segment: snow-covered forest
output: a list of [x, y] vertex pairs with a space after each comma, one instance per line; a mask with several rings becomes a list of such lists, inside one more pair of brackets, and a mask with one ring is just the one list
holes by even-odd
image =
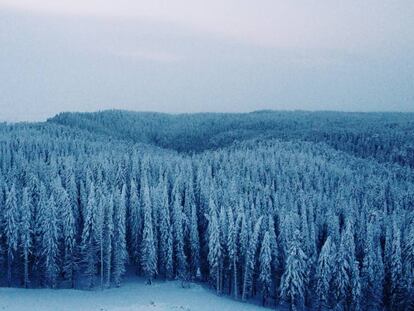
[[260, 299], [264, 305], [275, 308], [282, 304], [293, 309], [382, 310], [414, 310], [414, 114], [277, 113], [264, 111], [250, 114], [209, 114], [172, 116], [159, 114], [108, 111], [94, 114], [62, 114], [44, 123], [0, 124], [0, 244], [1, 284], [5, 286], [91, 289], [121, 286], [127, 268], [146, 278], [149, 287], [154, 279], [178, 279], [184, 287], [192, 281], [206, 283], [220, 295], [227, 295], [242, 301]]

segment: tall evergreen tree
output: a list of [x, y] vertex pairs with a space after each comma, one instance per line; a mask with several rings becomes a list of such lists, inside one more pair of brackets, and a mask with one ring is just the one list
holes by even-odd
[[178, 277], [184, 282], [186, 282], [188, 278], [187, 269], [187, 259], [184, 250], [184, 245], [183, 222], [183, 215], [181, 199], [181, 195], [176, 185], [174, 193], [173, 215], [173, 224], [172, 222], [173, 229], [174, 247], [174, 251], [176, 262], [176, 273]]
[[321, 250], [317, 264], [316, 281], [316, 293], [318, 302], [318, 306], [320, 309], [331, 308], [332, 306], [332, 281], [335, 268], [335, 261], [336, 251], [335, 244], [329, 236], [325, 242]]
[[44, 220], [44, 235], [42, 240], [43, 244], [43, 251], [45, 260], [44, 264], [45, 268], [45, 276], [47, 285], [53, 288], [57, 287], [57, 279], [60, 271], [59, 264], [59, 250], [58, 246], [59, 238], [58, 218], [56, 203], [53, 194], [49, 198], [46, 210], [46, 216]]
[[383, 270], [381, 257], [378, 253], [378, 247], [374, 235], [374, 227], [372, 223], [369, 223], [368, 226], [364, 249], [364, 256], [361, 273], [361, 284], [365, 308], [371, 310], [382, 310], [382, 305], [383, 283], [382, 276]]
[[190, 230], [190, 255], [191, 253], [190, 260], [190, 268], [191, 274], [193, 278], [196, 276], [200, 268], [200, 245], [198, 227], [198, 223], [197, 208], [194, 201], [193, 202], [191, 207]]
[[249, 248], [247, 249], [245, 266], [243, 284], [243, 288], [242, 299], [245, 300], [250, 296], [253, 284], [253, 275], [256, 264], [256, 260], [257, 258], [256, 254], [258, 250], [259, 242], [259, 235], [261, 230], [262, 218], [261, 216], [256, 222], [251, 236], [249, 242]]
[[14, 183], [11, 188], [7, 193], [7, 196], [4, 209], [4, 232], [6, 240], [7, 248], [7, 282], [8, 286], [11, 286], [12, 280], [12, 269], [17, 250], [19, 238], [19, 230], [18, 232], [19, 224], [19, 212], [17, 204], [16, 189]]
[[126, 186], [124, 185], [120, 194], [117, 190], [115, 199], [116, 201], [114, 213], [114, 225], [113, 252], [113, 279], [117, 287], [119, 287], [121, 283], [121, 278], [125, 272], [125, 265], [127, 260], [126, 237]]
[[391, 294], [390, 307], [394, 310], [399, 310], [402, 306], [403, 299], [402, 276], [402, 268], [401, 245], [401, 236], [397, 221], [395, 216], [394, 216], [392, 229], [393, 233], [392, 252], [390, 265], [391, 279], [391, 288], [390, 292]]
[[353, 227], [352, 221], [348, 220], [346, 225], [342, 232], [340, 245], [337, 256], [336, 269], [334, 282], [336, 291], [335, 295], [336, 299], [336, 304], [339, 306], [343, 306], [348, 307], [352, 305], [357, 307], [360, 303], [359, 299], [360, 297], [359, 293], [360, 289], [358, 265], [355, 256], [355, 247]]
[[30, 259], [32, 244], [32, 236], [33, 232], [32, 227], [32, 210], [30, 193], [27, 187], [23, 189], [22, 201], [20, 215], [20, 241], [22, 252], [24, 270], [23, 285], [26, 289], [28, 287], [30, 282], [29, 277], [29, 271]]
[[220, 232], [217, 214], [215, 204], [212, 198], [210, 198], [209, 208], [210, 212], [208, 219], [209, 219], [208, 232], [209, 237], [208, 242], [209, 251], [208, 256], [209, 265], [211, 278], [215, 280], [216, 286], [216, 290], [217, 294], [221, 294], [220, 273], [221, 275], [222, 253], [220, 239]]
[[159, 259], [160, 271], [165, 277], [170, 278], [173, 276], [173, 243], [172, 228], [170, 219], [170, 215], [168, 197], [168, 192], [166, 180], [163, 179], [162, 183], [161, 198], [161, 202], [159, 217], [159, 228], [160, 232], [159, 236], [160, 240], [159, 245]]
[[98, 259], [97, 256], [98, 248], [96, 232], [97, 226], [97, 212], [97, 203], [95, 193], [95, 187], [93, 183], [91, 183], [89, 192], [88, 196], [88, 200], [84, 222], [82, 236], [81, 249], [83, 258], [84, 268], [84, 273], [86, 280], [86, 286], [91, 289], [95, 284], [95, 277], [97, 270], [97, 263]]
[[141, 213], [141, 204], [138, 195], [138, 191], [136, 183], [132, 178], [130, 186], [131, 190], [130, 191], [130, 213], [129, 217], [130, 239], [131, 239], [130, 244], [131, 255], [135, 264], [139, 266], [140, 243], [140, 239], [142, 226]]
[[63, 253], [63, 263], [62, 261], [64, 278], [70, 285], [72, 289], [75, 287], [75, 272], [77, 271], [76, 240], [76, 230], [77, 232], [75, 214], [71, 200], [66, 190], [62, 185], [60, 179], [56, 179], [54, 186], [54, 190], [60, 221], [63, 241], [63, 245], [62, 249]]
[[154, 240], [154, 235], [152, 217], [152, 208], [150, 200], [149, 188], [145, 176], [144, 182], [141, 186], [143, 187], [143, 202], [144, 222], [142, 242], [141, 259], [141, 263], [142, 269], [144, 273], [148, 280], [147, 283], [150, 284], [152, 283], [152, 279], [157, 271], [157, 260], [155, 247]]
[[270, 237], [267, 231], [264, 235], [260, 252], [260, 260], [259, 258], [260, 266], [260, 275], [259, 277], [262, 289], [263, 305], [265, 305], [270, 295], [272, 286], [271, 267], [272, 259], [271, 250]]
[[104, 259], [103, 261], [105, 277], [105, 286], [109, 288], [111, 283], [112, 269], [112, 259], [113, 255], [112, 251], [113, 247], [114, 227], [114, 200], [112, 195], [110, 195], [105, 203], [104, 208], [104, 216], [103, 231]]
[[295, 231], [289, 246], [286, 261], [285, 270], [282, 276], [280, 288], [280, 294], [283, 300], [290, 304], [291, 309], [296, 310], [299, 308], [299, 310], [304, 309], [305, 291], [308, 280], [307, 279], [307, 258], [302, 248], [300, 241], [300, 234], [299, 230], [295, 230]]

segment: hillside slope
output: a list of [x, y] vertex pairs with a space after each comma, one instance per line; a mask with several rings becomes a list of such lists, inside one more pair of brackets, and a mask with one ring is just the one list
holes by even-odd
[[323, 142], [338, 150], [344, 151], [363, 158], [374, 158], [381, 162], [393, 162], [414, 167], [414, 113], [359, 113], [287, 111], [261, 111], [243, 114], [217, 113], [182, 114], [175, 115], [147, 112], [134, 112], [109, 110], [95, 113], [62, 113], [48, 120], [51, 123], [56, 123], [74, 128], [85, 129], [95, 133], [101, 133], [112, 137], [151, 144], [181, 152], [199, 152], [209, 149], [215, 149], [229, 145], [235, 141], [239, 141], [255, 138], [275, 138], [285, 140], [292, 140], [296, 139], [317, 142]]

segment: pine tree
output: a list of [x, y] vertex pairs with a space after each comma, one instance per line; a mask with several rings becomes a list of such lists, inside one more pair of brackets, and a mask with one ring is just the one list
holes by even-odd
[[270, 247], [272, 255], [272, 268], [273, 274], [276, 274], [276, 278], [280, 278], [278, 274], [280, 269], [280, 265], [279, 258], [280, 256], [279, 251], [279, 247], [275, 231], [275, 226], [273, 218], [270, 214], [268, 220], [268, 229], [269, 235]]
[[75, 277], [74, 275], [77, 269], [76, 244], [76, 221], [72, 204], [69, 196], [66, 190], [62, 186], [60, 180], [55, 180], [54, 190], [56, 201], [58, 207], [62, 233], [63, 243], [63, 269], [64, 279], [70, 284], [71, 288], [75, 288]]
[[403, 295], [402, 280], [402, 268], [401, 245], [401, 239], [400, 230], [395, 216], [394, 215], [393, 224], [393, 230], [392, 253], [390, 265], [391, 279], [391, 296], [390, 305], [393, 310], [398, 310], [402, 307], [401, 303], [403, 302], [402, 295]]
[[256, 265], [256, 254], [258, 250], [259, 242], [259, 236], [261, 228], [262, 220], [262, 216], [256, 222], [251, 236], [249, 242], [249, 246], [247, 250], [244, 275], [242, 299], [245, 300], [250, 296], [253, 284], [253, 275], [254, 269]]
[[93, 183], [91, 183], [89, 192], [88, 196], [88, 200], [84, 222], [82, 236], [81, 249], [83, 258], [83, 262], [85, 266], [84, 270], [84, 274], [86, 278], [86, 284], [88, 288], [92, 288], [95, 283], [95, 275], [97, 271], [97, 251], [96, 228], [97, 223], [96, 219], [96, 215], [97, 205], [95, 193], [95, 187]]
[[194, 278], [197, 274], [200, 268], [200, 245], [198, 227], [198, 223], [197, 208], [194, 201], [193, 202], [191, 207], [190, 230], [190, 269], [192, 277]]
[[403, 252], [403, 263], [404, 271], [406, 286], [406, 294], [405, 292], [406, 299], [404, 307], [408, 309], [409, 308], [414, 309], [414, 217], [408, 222], [408, 226], [406, 231], [404, 247]]
[[321, 250], [317, 264], [316, 281], [316, 293], [318, 301], [318, 305], [320, 309], [327, 308], [331, 308], [332, 284], [332, 280], [335, 268], [335, 260], [336, 252], [335, 245], [330, 237], [328, 237], [325, 242]]
[[59, 250], [58, 246], [59, 234], [58, 229], [57, 209], [55, 201], [53, 194], [52, 193], [48, 201], [46, 212], [46, 217], [44, 220], [44, 235], [42, 240], [43, 244], [43, 253], [45, 260], [44, 264], [45, 268], [45, 275], [46, 281], [48, 286], [55, 288], [57, 284], [57, 280], [59, 272]]
[[270, 295], [272, 286], [271, 269], [272, 258], [271, 251], [270, 237], [268, 232], [266, 231], [264, 235], [260, 252], [260, 260], [259, 258], [260, 266], [260, 273], [259, 277], [262, 289], [263, 305], [265, 305], [267, 300]]
[[289, 303], [291, 308], [295, 311], [298, 307], [300, 310], [304, 308], [305, 291], [307, 283], [307, 259], [306, 255], [302, 249], [300, 241], [300, 234], [299, 230], [295, 230], [294, 234], [291, 241], [288, 249], [285, 270], [282, 276], [280, 288], [280, 294], [283, 300]]
[[[105, 189], [106, 186], [100, 186], [102, 187], [96, 191], [96, 196], [98, 199], [97, 209], [95, 211], [95, 216], [96, 222], [94, 231], [95, 231], [94, 235], [96, 240], [99, 257], [98, 260], [99, 263], [100, 281], [101, 290], [103, 290], [105, 281], [104, 278], [105, 271], [104, 244], [105, 244], [104, 237], [104, 208], [106, 197], [102, 192], [101, 189]], [[102, 181], [99, 182], [102, 185]]]
[[216, 208], [214, 202], [212, 198], [210, 198], [209, 208], [210, 212], [208, 219], [209, 219], [208, 232], [209, 237], [208, 242], [209, 251], [208, 256], [209, 266], [211, 278], [216, 281], [216, 290], [217, 294], [221, 293], [220, 279], [222, 254], [221, 248], [220, 237], [220, 232]]
[[385, 234], [384, 257], [384, 305], [389, 306], [391, 302], [390, 303], [391, 295], [391, 266], [392, 256], [393, 234], [393, 229], [392, 222], [389, 222], [385, 223]]
[[144, 178], [144, 183], [142, 184], [143, 190], [143, 203], [144, 221], [143, 236], [142, 240], [141, 261], [142, 270], [147, 278], [147, 283], [150, 284], [152, 283], [152, 279], [157, 271], [157, 263], [156, 252], [154, 242], [154, 238], [152, 218], [152, 206], [151, 206], [149, 190], [146, 178]]
[[33, 232], [31, 224], [32, 220], [32, 211], [31, 200], [28, 188], [23, 188], [23, 194], [20, 215], [20, 229], [21, 227], [20, 233], [21, 235], [20, 240], [24, 265], [24, 274], [23, 285], [26, 289], [28, 287], [30, 282], [29, 277], [29, 256], [31, 255], [32, 239], [32, 234]]
[[114, 225], [113, 252], [113, 279], [117, 287], [119, 287], [121, 282], [121, 278], [125, 272], [125, 265], [127, 260], [126, 237], [126, 228], [125, 224], [126, 218], [126, 187], [125, 184], [122, 188], [121, 195], [117, 190], [115, 198], [116, 202], [114, 214]]
[[160, 232], [159, 236], [160, 240], [159, 245], [159, 254], [160, 269], [162, 273], [165, 277], [170, 278], [173, 276], [173, 245], [172, 228], [170, 220], [170, 216], [168, 198], [168, 193], [167, 184], [165, 180], [162, 181], [161, 199], [161, 203], [159, 217], [159, 228]]
[[375, 310], [380, 310], [382, 307], [382, 300], [383, 282], [382, 278], [383, 268], [381, 264], [383, 259], [379, 256], [374, 235], [374, 228], [372, 223], [368, 223], [367, 234], [364, 249], [364, 257], [362, 265], [361, 276], [361, 281], [362, 291], [364, 299], [364, 304], [366, 309]]
[[12, 280], [12, 268], [14, 260], [17, 250], [19, 238], [18, 232], [19, 222], [19, 212], [17, 204], [16, 191], [14, 183], [10, 190], [7, 194], [4, 210], [4, 231], [6, 240], [7, 248], [7, 282], [8, 286], [11, 286]]
[[112, 263], [112, 255], [113, 257], [112, 251], [113, 245], [112, 247], [114, 232], [114, 224], [113, 220], [114, 214], [114, 200], [112, 195], [107, 198], [107, 202], [105, 202], [104, 209], [104, 217], [103, 232], [104, 258], [103, 262], [104, 266], [105, 280], [105, 286], [109, 288], [111, 283]]
[[344, 230], [343, 231], [341, 237], [341, 243], [338, 251], [337, 258], [335, 276], [334, 282], [336, 291], [335, 295], [337, 306], [348, 307], [352, 305], [357, 307], [359, 304], [359, 292], [360, 290], [358, 266], [355, 256], [355, 245], [352, 221], [348, 220]]
[[142, 227], [141, 212], [141, 204], [138, 195], [138, 190], [134, 180], [132, 178], [130, 188], [131, 188], [130, 199], [130, 213], [129, 217], [130, 239], [131, 239], [130, 244], [131, 254], [133, 261], [136, 265], [139, 265], [140, 244], [140, 239]]
[[237, 263], [238, 259], [237, 245], [238, 225], [238, 219], [234, 220], [233, 212], [231, 208], [228, 211], [229, 226], [227, 244], [229, 259], [231, 267], [230, 268], [232, 276], [230, 281], [233, 287], [234, 298], [237, 299], [238, 295]]
[[362, 289], [360, 276], [359, 263], [356, 259], [353, 264], [352, 278], [351, 281], [352, 281], [351, 300], [350, 310], [359, 311], [361, 310]]
[[34, 260], [33, 268], [34, 272], [41, 282], [42, 283], [43, 281], [41, 277], [45, 274], [44, 271], [44, 252], [43, 247], [44, 245], [43, 240], [45, 228], [45, 223], [47, 219], [47, 214], [48, 198], [46, 193], [46, 189], [43, 183], [40, 183], [38, 190], [38, 200], [37, 204], [34, 209], [34, 238], [33, 240], [34, 244], [33, 248]]
[[183, 216], [181, 200], [181, 195], [176, 188], [174, 192], [173, 217], [173, 222], [174, 252], [176, 260], [176, 269], [178, 278], [182, 280], [183, 284], [187, 281], [188, 277], [187, 276], [187, 259], [185, 255], [184, 248], [183, 223]]

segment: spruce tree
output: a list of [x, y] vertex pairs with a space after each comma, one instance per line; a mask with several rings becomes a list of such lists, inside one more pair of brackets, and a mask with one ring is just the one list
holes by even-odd
[[190, 269], [192, 277], [194, 278], [197, 274], [200, 268], [200, 244], [199, 237], [198, 226], [197, 205], [196, 207], [194, 200], [191, 207], [190, 230], [190, 265]]
[[173, 276], [173, 243], [172, 228], [170, 219], [170, 215], [168, 197], [168, 192], [166, 180], [163, 179], [162, 183], [161, 198], [161, 203], [159, 217], [159, 228], [160, 232], [159, 236], [160, 240], [159, 245], [159, 259], [160, 271], [165, 277], [170, 278]]
[[84, 264], [84, 275], [86, 279], [86, 286], [91, 289], [95, 284], [95, 277], [97, 270], [98, 259], [97, 257], [98, 247], [96, 237], [96, 230], [97, 222], [96, 218], [97, 214], [97, 203], [95, 193], [95, 187], [93, 183], [91, 183], [89, 192], [88, 197], [88, 202], [86, 208], [83, 229], [81, 238], [82, 240], [81, 242], [82, 260]]
[[113, 252], [113, 279], [117, 287], [119, 287], [121, 283], [121, 279], [125, 271], [125, 265], [127, 260], [126, 237], [126, 186], [124, 185], [120, 194], [116, 189], [116, 201], [114, 215], [114, 225]]
[[46, 216], [44, 220], [44, 235], [42, 240], [43, 244], [43, 253], [45, 260], [44, 264], [45, 268], [45, 276], [46, 282], [49, 287], [55, 288], [57, 285], [57, 279], [60, 271], [59, 264], [59, 250], [58, 246], [59, 238], [58, 218], [56, 203], [53, 194], [49, 198], [46, 210]]
[[12, 280], [12, 269], [18, 246], [19, 236], [19, 212], [17, 204], [16, 189], [14, 183], [9, 191], [8, 190], [4, 210], [4, 232], [6, 240], [7, 248], [7, 282], [8, 286], [11, 286]]
[[280, 295], [285, 302], [289, 303], [291, 309], [295, 310], [299, 309], [300, 310], [304, 309], [305, 292], [307, 283], [307, 259], [306, 255], [302, 249], [299, 230], [295, 230], [289, 245], [285, 267], [285, 270], [282, 276], [280, 287]]
[[217, 294], [221, 293], [220, 279], [222, 254], [220, 239], [220, 232], [217, 214], [216, 208], [214, 202], [212, 198], [210, 198], [209, 208], [210, 212], [208, 219], [209, 219], [208, 232], [209, 237], [208, 240], [208, 244], [209, 250], [208, 257], [210, 273], [211, 278], [215, 281], [216, 285], [216, 290]]
[[21, 236], [20, 237], [23, 261], [24, 270], [23, 285], [26, 289], [28, 287], [30, 282], [29, 277], [29, 269], [30, 259], [32, 244], [32, 232], [33, 234], [32, 225], [32, 213], [31, 198], [29, 193], [29, 189], [27, 187], [23, 189], [22, 201], [20, 215], [20, 232]]
[[181, 195], [177, 187], [174, 192], [173, 216], [173, 220], [172, 227], [173, 225], [174, 249], [174, 253], [176, 261], [176, 273], [178, 278], [182, 280], [182, 284], [184, 285], [188, 278], [187, 271], [187, 259], [184, 250], [184, 244], [183, 221], [183, 214], [181, 200]]
[[139, 266], [140, 243], [141, 229], [142, 223], [141, 216], [141, 203], [138, 196], [138, 191], [137, 186], [133, 178], [130, 185], [130, 206], [129, 223], [130, 233], [129, 235], [131, 240], [130, 243], [131, 256], [135, 264]]
[[259, 235], [261, 230], [262, 218], [261, 216], [256, 222], [254, 227], [253, 232], [249, 240], [249, 246], [246, 253], [246, 258], [244, 274], [242, 299], [245, 300], [250, 296], [254, 280], [253, 279], [253, 275], [256, 264], [256, 260], [257, 258], [256, 254], [258, 250], [259, 242]]
[[151, 206], [149, 190], [146, 178], [144, 178], [144, 183], [142, 184], [143, 190], [143, 201], [144, 223], [142, 239], [141, 262], [142, 269], [144, 274], [147, 278], [147, 283], [150, 284], [152, 283], [152, 279], [157, 271], [157, 260], [155, 247], [154, 242], [154, 237], [152, 217], [152, 206]]
[[382, 307], [382, 303], [383, 281], [381, 276], [383, 272], [382, 261], [380, 254], [378, 254], [378, 246], [376, 244], [374, 233], [374, 225], [370, 222], [368, 225], [364, 249], [364, 255], [361, 272], [361, 280], [362, 292], [364, 299], [363, 303], [364, 303], [366, 309], [375, 310], [380, 310]]
[[318, 302], [319, 309], [330, 308], [332, 303], [331, 301], [332, 291], [332, 281], [335, 268], [335, 260], [336, 252], [335, 245], [330, 237], [328, 237], [325, 242], [320, 252], [317, 264], [316, 279], [316, 290], [315, 290]]
[[390, 307], [394, 310], [399, 310], [402, 306], [403, 299], [402, 269], [401, 244], [401, 236], [400, 231], [397, 220], [395, 214], [394, 216], [392, 228], [393, 232], [392, 252], [390, 265], [391, 279], [391, 294]]
[[271, 250], [270, 237], [268, 232], [266, 231], [261, 245], [259, 262], [260, 264], [260, 273], [259, 277], [262, 289], [263, 305], [265, 305], [270, 295], [272, 286], [271, 267], [272, 259]]
[[111, 283], [112, 269], [112, 259], [113, 255], [112, 251], [113, 247], [114, 225], [114, 200], [112, 195], [110, 195], [105, 203], [104, 208], [104, 218], [103, 231], [104, 259], [103, 263], [104, 267], [105, 279], [105, 286], [109, 288]]

